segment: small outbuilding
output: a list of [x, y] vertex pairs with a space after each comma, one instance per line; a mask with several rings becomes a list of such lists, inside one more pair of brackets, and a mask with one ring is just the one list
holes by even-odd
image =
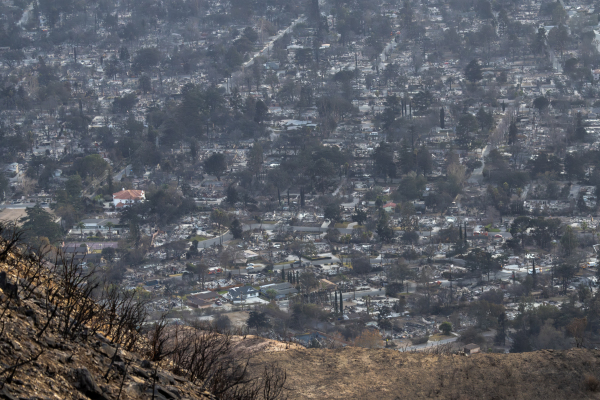
[[481, 352], [480, 351], [480, 346], [476, 344], [472, 343], [471, 344], [467, 344], [464, 348], [464, 353], [468, 355], [469, 355]]

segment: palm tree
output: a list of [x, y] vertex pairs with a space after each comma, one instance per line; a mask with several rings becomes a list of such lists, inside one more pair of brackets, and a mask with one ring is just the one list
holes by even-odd
[[76, 228], [80, 230], [81, 234], [81, 239], [83, 239], [83, 229], [86, 227], [84, 223], [83, 222], [79, 222], [76, 224]]
[[110, 221], [105, 224], [105, 226], [108, 228], [109, 232], [109, 238], [112, 239], [111, 230], [115, 225], [111, 222]]

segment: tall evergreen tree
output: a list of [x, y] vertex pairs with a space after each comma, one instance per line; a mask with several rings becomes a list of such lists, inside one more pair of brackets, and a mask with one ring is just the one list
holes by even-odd
[[443, 129], [445, 128], [445, 112], [443, 106], [440, 110], [440, 128]]
[[26, 216], [18, 220], [22, 224], [22, 228], [25, 233], [25, 238], [32, 243], [38, 243], [39, 238], [46, 237], [51, 244], [59, 242], [62, 237], [62, 232], [59, 224], [54, 221], [54, 217], [38, 204], [31, 208], [26, 208]]
[[509, 126], [508, 143], [510, 145], [515, 143], [517, 139], [518, 130], [516, 125], [515, 121], [512, 121]]
[[337, 316], [338, 312], [338, 300], [337, 291], [333, 292], [335, 293], [335, 298], [334, 302], [335, 300], [334, 307], [335, 313]]
[[482, 73], [481, 68], [477, 59], [473, 59], [465, 68], [465, 78], [472, 83], [474, 83], [482, 79], [483, 77]]
[[282, 267], [282, 272], [281, 270], [282, 277], [281, 275], [282, 281], [285, 281], [286, 280], [285, 269], [286, 268]]
[[340, 314], [342, 317], [344, 313], [343, 304], [343, 299], [342, 292], [340, 289], [340, 299], [339, 306], [340, 310]]

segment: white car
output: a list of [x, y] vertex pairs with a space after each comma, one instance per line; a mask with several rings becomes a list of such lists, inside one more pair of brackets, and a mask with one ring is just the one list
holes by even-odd
[[252, 263], [248, 263], [247, 265], [248, 267], [252, 267], [255, 265]]

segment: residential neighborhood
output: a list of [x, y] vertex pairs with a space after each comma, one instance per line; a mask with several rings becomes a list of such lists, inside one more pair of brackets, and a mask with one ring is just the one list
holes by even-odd
[[3, 2], [0, 42], [0, 154], [0, 222], [22, 229], [25, 241], [96, 275], [147, 304], [149, 323], [165, 319], [176, 325], [208, 321], [219, 329], [300, 344], [307, 347], [386, 347], [401, 351], [422, 351], [442, 345], [462, 354], [520, 352], [578, 347], [582, 340], [592, 349], [600, 343], [598, 194], [600, 189], [600, 3], [589, 1], [406, 0], [399, 2], [200, 2], [178, 1], [108, 2], [95, 3]]

